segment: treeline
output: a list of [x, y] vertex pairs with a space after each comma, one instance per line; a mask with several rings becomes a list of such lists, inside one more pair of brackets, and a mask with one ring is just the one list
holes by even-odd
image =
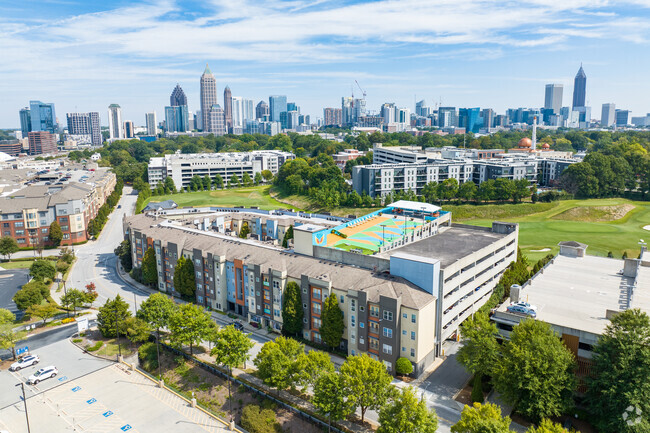
[[87, 232], [89, 236], [98, 236], [106, 223], [110, 214], [119, 201], [122, 194], [123, 186], [123, 180], [118, 180], [112, 193], [107, 198], [105, 203], [99, 209], [95, 218], [90, 221], [87, 228]]

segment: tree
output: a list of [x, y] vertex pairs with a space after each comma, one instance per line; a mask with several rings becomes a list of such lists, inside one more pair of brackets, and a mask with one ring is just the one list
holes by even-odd
[[461, 419], [451, 427], [451, 433], [511, 433], [509, 428], [511, 421], [508, 416], [502, 418], [501, 409], [497, 405], [489, 403], [486, 404], [474, 403], [472, 407], [465, 405], [461, 415]]
[[396, 373], [402, 375], [408, 375], [412, 373], [413, 371], [413, 366], [411, 362], [407, 358], [401, 357], [397, 359], [395, 369], [396, 369]]
[[417, 397], [413, 388], [409, 386], [401, 389], [387, 404], [380, 408], [379, 413], [379, 418], [380, 426], [377, 430], [377, 433], [435, 433], [438, 426], [438, 420], [435, 411], [428, 409], [425, 401]]
[[293, 366], [293, 377], [292, 382], [297, 385], [302, 386], [311, 386], [313, 387], [321, 375], [335, 371], [334, 366], [328, 353], [317, 350], [311, 350], [307, 353], [303, 353], [299, 354]]
[[291, 338], [279, 337], [274, 341], [270, 341], [265, 343], [254, 360], [254, 363], [258, 370], [257, 375], [261, 379], [270, 387], [280, 390], [292, 385], [292, 368], [300, 353], [304, 353], [304, 345]]
[[214, 178], [213, 181], [215, 188], [223, 189], [224, 185], [224, 181], [221, 175], [217, 174]]
[[302, 332], [303, 326], [303, 320], [304, 314], [300, 289], [297, 283], [293, 281], [289, 281], [286, 285], [283, 296], [282, 313], [282, 317], [283, 323], [282, 328], [282, 332], [287, 335], [298, 335]]
[[514, 183], [511, 179], [503, 178], [497, 178], [494, 183], [495, 187], [495, 197], [497, 200], [506, 201], [512, 199], [515, 192], [515, 187]]
[[257, 172], [254, 177], [254, 181], [255, 185], [259, 185], [263, 180], [262, 176], [260, 172]]
[[148, 285], [157, 286], [158, 278], [158, 272], [156, 262], [156, 258], [154, 249], [150, 247], [145, 252], [142, 263], [142, 269], [143, 283]]
[[61, 303], [68, 311], [71, 307], [73, 310], [73, 316], [77, 315], [76, 314], [76, 309], [82, 307], [93, 300], [89, 299], [89, 294], [77, 289], [68, 289], [65, 294], [61, 298]]
[[44, 305], [33, 305], [28, 308], [25, 312], [31, 317], [37, 317], [43, 320], [43, 323], [45, 326], [46, 320], [54, 316], [59, 310], [53, 305], [48, 303]]
[[464, 366], [469, 372], [480, 377], [485, 376], [491, 376], [492, 370], [498, 363], [500, 351], [500, 346], [497, 341], [498, 331], [494, 322], [490, 320], [487, 314], [480, 312], [465, 320], [461, 326], [461, 335], [463, 344], [459, 350], [457, 356], [458, 362]]
[[268, 170], [262, 170], [261, 174], [265, 181], [268, 182], [272, 180], [273, 178], [273, 174], [270, 170], [266, 169]]
[[172, 178], [168, 176], [164, 180], [164, 184], [165, 192], [168, 193], [176, 193], [177, 191], [175, 184]]
[[460, 185], [458, 191], [458, 197], [466, 201], [472, 200], [476, 195], [478, 188], [474, 182], [468, 181]]
[[40, 288], [37, 284], [28, 283], [15, 293], [12, 299], [16, 305], [18, 309], [24, 311], [33, 305], [40, 305], [43, 301], [44, 297]]
[[12, 323], [15, 319], [15, 315], [10, 311], [6, 309], [0, 308], [0, 325], [3, 325], [8, 323]]
[[24, 331], [18, 332], [8, 329], [0, 332], [0, 349], [11, 349], [13, 358], [13, 360], [16, 360], [16, 356], [15, 349], [16, 344], [24, 338], [26, 334]]
[[253, 185], [253, 181], [248, 173], [244, 173], [242, 177], [242, 183], [243, 185], [248, 187]]
[[[593, 350], [593, 360], [592, 375], [588, 382], [587, 402], [595, 419], [595, 424], [598, 430], [606, 433], [613, 432], [624, 433], [650, 431], [650, 402], [647, 398], [650, 394], [650, 382], [648, 374], [650, 370], [650, 316], [638, 309], [629, 309], [614, 316], [599, 339]], [[628, 426], [622, 416], [630, 406], [643, 411], [640, 423], [634, 426]]]
[[233, 173], [230, 179], [229, 178], [228, 186], [231, 187], [239, 187], [240, 185], [239, 177], [235, 174]]
[[50, 280], [54, 280], [56, 273], [56, 268], [52, 261], [48, 260], [35, 260], [30, 267], [30, 276], [40, 281]]
[[61, 243], [63, 239], [63, 233], [60, 225], [55, 219], [50, 225], [49, 230], [48, 237], [53, 246], [58, 247]]
[[516, 410], [531, 419], [537, 421], [548, 417], [557, 416], [572, 405], [572, 397], [576, 382], [573, 372], [575, 365], [573, 355], [565, 346], [547, 323], [530, 319], [521, 322], [513, 328], [510, 341], [503, 346], [501, 361], [494, 367], [493, 378], [495, 389], [500, 392], [505, 401], [514, 406]]
[[126, 272], [130, 272], [132, 268], [132, 264], [131, 245], [130, 241], [127, 237], [127, 239], [123, 240], [114, 251], [114, 254], [118, 257], [123, 268]]
[[492, 179], [483, 182], [478, 186], [477, 195], [476, 194], [477, 199], [483, 201], [483, 202], [495, 199], [496, 197], [495, 181]]
[[345, 326], [343, 313], [338, 304], [338, 297], [332, 292], [326, 299], [323, 305], [321, 315], [322, 324], [320, 328], [320, 333], [324, 342], [331, 348], [337, 348], [340, 344]]
[[169, 319], [171, 315], [176, 307], [172, 300], [162, 293], [154, 293], [147, 298], [144, 302], [142, 302], [136, 314], [137, 317], [143, 320], [147, 323], [159, 334], [160, 329], [166, 327], [169, 323]]
[[209, 328], [211, 320], [210, 314], [201, 307], [190, 303], [181, 306], [173, 311], [169, 320], [170, 340], [175, 346], [180, 347], [183, 345], [188, 345], [190, 349], [190, 354], [193, 354], [193, 346], [204, 340], [206, 336], [206, 330]]
[[195, 298], [196, 282], [193, 263], [191, 259], [186, 259], [183, 255], [177, 261], [174, 272], [173, 280], [175, 290], [181, 294], [185, 299], [192, 300]]
[[0, 254], [5, 256], [9, 260], [11, 259], [11, 255], [19, 251], [19, 247], [16, 240], [9, 236], [5, 236], [0, 239]]
[[282, 243], [282, 247], [284, 248], [288, 248], [288, 241], [294, 237], [293, 226], [291, 224], [285, 232]]
[[458, 193], [458, 189], [459, 185], [457, 180], [454, 178], [450, 178], [445, 180], [441, 183], [437, 185], [437, 193], [439, 198], [443, 200], [450, 200], [456, 197]]
[[321, 415], [328, 416], [330, 425], [332, 421], [338, 421], [343, 419], [353, 412], [353, 407], [347, 402], [344, 378], [339, 372], [326, 372], [319, 377], [314, 386], [312, 403]]
[[211, 179], [208, 174], [204, 175], [202, 182], [203, 186], [203, 190], [208, 190], [208, 192], [211, 188]]
[[106, 303], [101, 307], [99, 309], [97, 319], [98, 328], [104, 337], [113, 338], [118, 336], [118, 330], [120, 335], [125, 335], [126, 327], [126, 321], [131, 315], [129, 305], [118, 295], [113, 299], [107, 299]]
[[567, 429], [563, 428], [561, 424], [555, 423], [548, 419], [543, 419], [538, 426], [539, 427], [532, 426], [528, 429], [526, 433], [570, 433]]
[[390, 388], [390, 384], [392, 380], [391, 376], [387, 373], [386, 368], [382, 363], [371, 358], [365, 354], [360, 355], [349, 356], [340, 368], [340, 372], [343, 377], [348, 400], [354, 409], [360, 408], [362, 417], [361, 421], [364, 422], [365, 414], [367, 409], [375, 410], [380, 408], [387, 400]]
[[240, 238], [245, 239], [246, 239], [250, 231], [249, 225], [247, 221], [243, 221], [242, 224], [239, 235]]
[[142, 343], [147, 342], [149, 338], [151, 333], [151, 328], [148, 323], [141, 319], [136, 317], [130, 317], [125, 320], [125, 334], [128, 339], [133, 343]]

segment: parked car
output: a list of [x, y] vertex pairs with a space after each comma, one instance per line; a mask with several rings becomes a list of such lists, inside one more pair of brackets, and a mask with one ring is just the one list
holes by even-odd
[[32, 385], [36, 385], [41, 381], [46, 379], [55, 377], [58, 373], [57, 367], [53, 366], [49, 366], [40, 369], [35, 373], [28, 378], [27, 383]]
[[242, 323], [238, 321], [237, 321], [233, 323], [234, 328], [240, 331], [243, 331], [244, 329], [244, 327]]
[[17, 371], [21, 369], [37, 364], [40, 360], [37, 355], [25, 355], [11, 365], [9, 369], [11, 371]]
[[506, 310], [511, 313], [518, 314], [526, 315], [535, 318], [536, 316], [536, 311], [530, 308], [519, 305], [513, 304], [514, 305], [509, 305]]
[[532, 305], [527, 302], [519, 301], [520, 302], [511, 303], [511, 305], [516, 305], [534, 310], [535, 311], [537, 311], [537, 307], [534, 305]]

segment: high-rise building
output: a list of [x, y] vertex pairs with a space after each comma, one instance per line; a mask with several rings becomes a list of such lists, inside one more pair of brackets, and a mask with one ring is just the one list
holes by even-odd
[[295, 102], [288, 102], [287, 105], [287, 111], [295, 111], [300, 112], [300, 109]]
[[366, 115], [366, 100], [364, 99], [355, 99], [354, 101], [353, 114], [353, 122], [354, 124], [358, 123], [360, 118]]
[[579, 71], [578, 71], [574, 80], [573, 99], [573, 103], [572, 107], [575, 109], [577, 107], [584, 107], [586, 99], [586, 82], [587, 78], [582, 66], [581, 64]]
[[135, 138], [134, 125], [132, 121], [126, 121], [125, 120], [124, 125], [125, 138]]
[[283, 95], [273, 95], [269, 97], [269, 102], [270, 120], [274, 122], [280, 122], [280, 113], [287, 111], [287, 97]]
[[487, 128], [485, 129], [492, 128], [494, 125], [494, 110], [490, 108], [486, 108], [486, 109], [481, 110], [481, 114], [480, 114], [483, 120], [483, 128]]
[[255, 112], [253, 100], [245, 98], [243, 98], [242, 101], [243, 113], [243, 115], [244, 125], [247, 120], [254, 120], [255, 118]]
[[209, 121], [210, 113], [210, 108], [218, 104], [217, 97], [216, 80], [208, 65], [206, 63], [206, 67], [200, 79], [200, 89], [201, 109], [203, 130], [207, 132], [215, 132], [210, 130], [211, 122]]
[[147, 135], [156, 135], [157, 133], [157, 124], [156, 115], [155, 111], [144, 114], [145, 115], [146, 121]]
[[30, 109], [27, 107], [24, 108], [19, 111], [20, 118], [21, 130], [23, 137], [27, 137], [28, 133], [32, 131], [31, 126], [31, 120]]
[[29, 149], [29, 155], [37, 155], [55, 153], [57, 152], [57, 148], [56, 139], [55, 135], [49, 132], [45, 131], [33, 131], [28, 133]]
[[616, 111], [614, 103], [602, 103], [601, 123], [601, 127], [609, 127], [615, 124], [615, 112]]
[[265, 101], [261, 101], [257, 104], [256, 109], [256, 118], [264, 120], [266, 118], [265, 117], [269, 116], [269, 107], [268, 105]]
[[342, 97], [341, 99], [342, 119], [343, 125], [351, 125], [353, 122], [353, 117], [354, 99], [351, 97]]
[[459, 121], [458, 127], [465, 128], [466, 132], [478, 133], [480, 128], [482, 125], [482, 119], [480, 116], [480, 108], [460, 108], [458, 117]]
[[208, 119], [207, 130], [211, 132], [216, 136], [222, 136], [227, 133], [226, 128], [224, 112], [220, 105], [216, 104], [209, 108], [209, 115]]
[[[244, 126], [243, 105], [243, 98], [236, 96], [231, 98], [231, 117], [230, 122], [232, 123], [228, 126], [229, 130], [234, 127], [240, 128]], [[224, 116], [226, 120], [226, 124], [228, 124], [228, 118], [226, 114], [226, 110], [224, 110]]]
[[226, 86], [224, 90], [224, 108], [223, 106], [225, 120], [226, 124], [227, 132], [232, 132], [233, 126], [233, 107], [232, 94], [229, 86]]
[[563, 84], [546, 84], [545, 89], [545, 98], [544, 109], [553, 109], [553, 114], [559, 114], [562, 106], [563, 88]]
[[165, 127], [167, 132], [186, 132], [190, 130], [189, 125], [189, 114], [187, 105], [180, 106], [165, 106]]
[[415, 114], [418, 116], [424, 117], [428, 117], [430, 113], [430, 107], [426, 106], [426, 102], [424, 99], [417, 102], [416, 103], [415, 110]]
[[338, 108], [324, 108], [324, 123], [323, 121], [324, 126], [342, 126], [342, 109]]
[[178, 83], [173, 90], [170, 97], [170, 106], [187, 106], [188, 104], [187, 97], [182, 89]]
[[78, 136], [86, 136], [93, 146], [102, 146], [102, 137], [100, 123], [100, 117], [98, 112], [92, 112], [88, 113], [66, 113], [68, 132], [69, 135]]
[[31, 131], [46, 131], [53, 134], [57, 132], [58, 127], [53, 103], [44, 103], [40, 101], [30, 101], [30, 109]]
[[445, 127], [454, 127], [458, 126], [458, 118], [457, 113], [455, 107], [440, 107], [438, 110], [438, 126], [442, 128]]
[[615, 120], [616, 126], [625, 126], [629, 124], [629, 116], [630, 112], [631, 111], [627, 110], [616, 109], [615, 112]]
[[384, 120], [384, 124], [388, 125], [388, 124], [396, 122], [396, 107], [394, 103], [384, 103], [381, 107], [381, 116]]
[[121, 111], [121, 107], [117, 104], [111, 104], [108, 108], [109, 135], [111, 140], [118, 139], [124, 139], [125, 137], [123, 126]]

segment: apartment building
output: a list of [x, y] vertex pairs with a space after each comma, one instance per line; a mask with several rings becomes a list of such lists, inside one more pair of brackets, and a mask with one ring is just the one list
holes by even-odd
[[178, 152], [172, 155], [150, 158], [148, 169], [149, 186], [153, 189], [167, 177], [171, 177], [177, 187], [187, 187], [190, 183], [193, 176], [197, 175], [203, 177], [207, 175], [213, 179], [218, 173], [226, 183], [235, 173], [241, 179], [246, 172], [252, 179], [258, 173], [264, 170], [269, 170], [275, 175], [285, 161], [295, 159], [294, 154], [277, 150], [261, 150], [249, 152], [225, 153], [182, 154]]
[[[140, 266], [147, 248], [154, 248], [158, 270], [158, 290], [175, 295], [173, 283], [174, 268], [179, 257], [184, 256], [194, 264], [196, 275], [196, 304], [240, 315], [252, 322], [280, 331], [282, 327], [282, 299], [287, 283], [294, 282], [301, 288], [304, 315], [303, 338], [319, 343], [323, 300], [334, 295], [344, 313], [345, 326], [340, 348], [350, 354], [366, 353], [383, 362], [391, 372], [398, 358], [405, 357], [413, 363], [418, 376], [441, 354], [442, 341], [455, 335], [461, 322], [486, 301], [504, 270], [516, 256], [518, 225], [495, 223], [492, 228], [451, 225], [450, 215], [433, 206], [421, 203], [401, 202], [399, 206], [393, 206], [357, 219], [344, 222], [332, 227], [316, 224], [321, 221], [294, 221], [294, 248], [285, 250], [272, 243], [240, 238], [214, 229], [212, 222], [201, 225], [201, 218], [173, 220], [166, 215], [138, 215], [124, 219], [124, 232], [131, 242], [134, 266]], [[326, 242], [344, 239], [340, 233], [349, 233], [345, 242], [355, 242], [363, 227], [381, 227], [392, 227], [393, 240], [375, 241], [376, 252], [363, 254]], [[406, 228], [400, 236], [394, 234], [399, 226]]]
[[63, 234], [62, 245], [70, 245], [88, 240], [88, 224], [95, 216], [115, 187], [116, 181], [115, 174], [104, 169], [95, 172], [94, 176], [84, 183], [75, 183], [49, 186], [43, 185], [28, 186], [5, 196], [0, 197], [0, 220], [2, 232], [2, 236], [9, 236], [15, 239], [21, 248], [48, 244], [49, 228], [51, 223], [56, 220], [60, 224]]

